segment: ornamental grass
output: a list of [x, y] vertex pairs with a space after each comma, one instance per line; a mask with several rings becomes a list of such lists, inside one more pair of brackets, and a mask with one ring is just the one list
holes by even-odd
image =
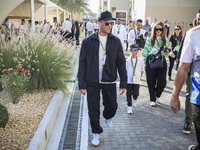
[[30, 79], [27, 87], [27, 91], [32, 92], [35, 90], [48, 89], [56, 89], [58, 88], [64, 91], [67, 89], [64, 80], [67, 80], [71, 76], [72, 72], [73, 65], [72, 60], [75, 48], [72, 44], [62, 39], [60, 35], [56, 35], [50, 34], [46, 35], [42, 33], [36, 33], [32, 32], [30, 33], [26, 33], [22, 35], [17, 35], [13, 32], [11, 38], [5, 38], [5, 34], [1, 34], [0, 39], [0, 76], [6, 68], [23, 68], [27, 70], [30, 74]]

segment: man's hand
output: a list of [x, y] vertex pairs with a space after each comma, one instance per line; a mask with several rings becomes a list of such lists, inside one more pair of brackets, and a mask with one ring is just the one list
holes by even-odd
[[120, 88], [119, 91], [120, 95], [124, 94], [126, 90], [126, 88]]
[[80, 91], [84, 96], [87, 92], [87, 90], [85, 89], [80, 89]]
[[178, 97], [176, 99], [176, 97], [172, 95], [171, 102], [170, 101], [171, 108], [174, 113], [177, 113], [180, 109], [180, 101]]

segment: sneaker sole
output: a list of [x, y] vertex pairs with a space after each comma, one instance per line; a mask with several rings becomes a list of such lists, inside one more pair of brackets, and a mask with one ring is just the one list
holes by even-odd
[[97, 147], [101, 144], [100, 143], [97, 145], [92, 144], [92, 146]]
[[183, 133], [186, 134], [190, 134], [191, 132], [192, 131], [187, 131], [183, 130]]

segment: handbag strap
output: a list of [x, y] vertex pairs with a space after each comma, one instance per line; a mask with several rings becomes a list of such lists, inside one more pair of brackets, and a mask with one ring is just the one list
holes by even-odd
[[162, 43], [162, 47], [161, 45], [160, 49], [157, 54], [160, 53], [161, 53], [162, 50], [164, 46]]

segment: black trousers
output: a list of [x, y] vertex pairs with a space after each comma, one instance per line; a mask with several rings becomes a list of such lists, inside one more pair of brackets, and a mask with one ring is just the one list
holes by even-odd
[[132, 95], [135, 100], [138, 98], [139, 94], [139, 84], [127, 84], [127, 93], [126, 91], [127, 99], [127, 104], [128, 106], [132, 106]]
[[192, 104], [192, 108], [193, 122], [195, 126], [195, 127], [196, 136], [198, 145], [198, 150], [200, 150], [200, 105], [198, 105]]
[[167, 65], [165, 57], [164, 56], [163, 67], [164, 68], [158, 69], [150, 69], [148, 60], [147, 58], [146, 65], [146, 75], [148, 88], [150, 96], [150, 101], [152, 101], [156, 102], [156, 97], [158, 97], [159, 98], [164, 90], [164, 89], [166, 86], [166, 79]]
[[169, 62], [170, 66], [169, 64], [168, 76], [171, 77], [172, 70], [174, 65], [174, 63], [176, 59], [177, 58], [170, 57], [169, 55]]
[[79, 37], [80, 33], [76, 33], [75, 36], [76, 41], [76, 45], [79, 45]]
[[100, 91], [102, 91], [103, 101], [104, 108], [103, 113], [103, 117], [106, 119], [110, 119], [114, 117], [116, 113], [118, 105], [117, 102], [116, 97], [117, 99], [116, 92], [116, 85], [115, 83], [113, 84], [88, 84], [87, 87], [87, 97], [89, 114], [90, 122], [93, 134], [94, 133], [102, 133], [103, 131], [102, 127], [100, 125]]
[[63, 35], [63, 37], [67, 40], [71, 40], [72, 38], [72, 33], [67, 31], [65, 31]]

